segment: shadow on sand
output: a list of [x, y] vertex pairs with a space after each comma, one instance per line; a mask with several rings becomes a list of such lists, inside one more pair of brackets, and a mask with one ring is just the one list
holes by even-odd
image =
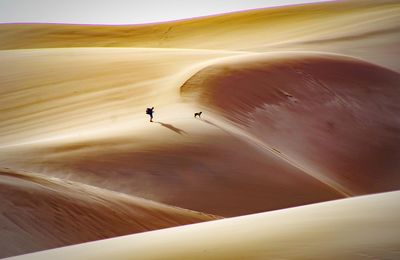
[[216, 127], [218, 128], [222, 128], [221, 127], [212, 122], [208, 121], [209, 120], [203, 119], [201, 118], [200, 120], [206, 123]]
[[230, 135], [234, 136], [233, 134], [224, 128], [208, 120], [200, 118], [202, 119], [199, 119], [203, 122], [204, 122], [217, 128]]
[[164, 127], [169, 129], [177, 133], [177, 134], [184, 135], [182, 134], [186, 134], [188, 133], [183, 130], [178, 128], [177, 128], [170, 124], [168, 124], [161, 122], [155, 122], [153, 123], [157, 123]]

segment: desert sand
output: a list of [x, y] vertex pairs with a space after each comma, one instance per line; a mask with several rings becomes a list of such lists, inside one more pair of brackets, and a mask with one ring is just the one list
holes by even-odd
[[0, 222], [4, 227], [0, 236], [1, 244], [0, 250], [3, 256], [7, 256], [36, 251], [62, 246], [75, 244], [112, 237], [204, 221], [216, 219], [218, 217], [173, 207], [150, 201], [90, 186], [54, 178], [48, 178], [24, 172], [17, 173], [4, 168], [0, 173], [0, 193], [1, 209]]
[[[396, 1], [342, 1], [264, 9], [156, 24], [123, 26], [39, 24], [0, 24], [0, 175], [2, 210], [1, 232], [11, 239], [0, 241], [0, 257], [10, 256], [100, 239], [193, 223], [265, 212], [260, 215], [201, 223], [192, 227], [225, 229], [222, 223], [241, 223], [242, 234], [234, 237], [231, 233], [202, 231], [198, 235], [222, 248], [234, 247], [224, 253], [210, 252], [209, 257], [229, 259], [243, 257], [318, 258], [319, 253], [329, 259], [352, 256], [362, 258], [370, 254], [391, 259], [400, 248], [388, 242], [398, 222], [393, 221], [390, 211], [399, 210], [392, 204], [398, 193], [350, 199], [355, 196], [400, 190], [400, 148], [400, 61], [400, 3]], [[162, 241], [169, 241], [173, 259], [178, 253], [173, 234], [187, 227], [133, 236], [142, 248], [139, 255], [168, 251]], [[355, 235], [331, 245], [318, 234], [308, 233], [305, 219], [295, 216], [300, 208], [274, 211], [332, 200], [340, 201], [303, 208], [322, 227], [338, 229], [331, 240], [348, 232]], [[345, 213], [349, 207], [340, 205], [353, 205], [347, 216], [357, 219], [370, 209], [382, 210], [382, 216], [371, 216], [374, 225], [368, 227], [368, 218], [353, 228]], [[245, 223], [256, 216], [274, 230], [268, 235]], [[299, 243], [302, 236], [322, 243], [314, 255]], [[357, 237], [373, 229], [381, 233], [360, 246]], [[187, 242], [181, 250], [193, 258], [200, 251], [194, 243]], [[151, 123], [143, 111], [155, 106], [155, 122]], [[268, 218], [287, 215], [289, 226]], [[71, 253], [87, 254], [97, 253], [84, 246]], [[325, 209], [332, 207], [334, 222], [327, 221]], [[371, 244], [382, 245], [386, 248], [376, 251], [366, 248]], [[154, 241], [147, 240], [147, 234], [163, 234]], [[114, 258], [124, 254], [115, 243]], [[272, 245], [267, 252], [258, 250], [264, 243]], [[149, 243], [159, 243], [159, 249], [148, 250]], [[202, 119], [194, 119], [193, 113], [203, 111]], [[245, 232], [250, 240], [239, 242]], [[377, 197], [382, 205], [374, 205]]]
[[400, 235], [398, 231], [400, 227], [400, 208], [398, 202], [400, 198], [400, 191], [385, 193], [316, 204], [264, 213], [226, 219], [149, 232], [94, 242], [16, 257], [15, 259], [39, 259], [43, 260], [52, 259], [171, 259], [396, 259], [400, 257], [399, 247]]

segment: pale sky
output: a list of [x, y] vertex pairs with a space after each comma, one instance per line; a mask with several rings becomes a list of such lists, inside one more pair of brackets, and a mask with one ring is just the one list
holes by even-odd
[[31, 22], [42, 23], [64, 23], [87, 24], [134, 24], [175, 20], [208, 15], [273, 6], [308, 3], [313, 2], [321, 2], [321, 0], [0, 0], [0, 23], [27, 23]]

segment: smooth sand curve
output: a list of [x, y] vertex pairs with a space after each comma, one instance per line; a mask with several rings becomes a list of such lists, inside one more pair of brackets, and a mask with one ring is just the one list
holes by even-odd
[[400, 235], [398, 231], [400, 227], [400, 208], [398, 202], [400, 198], [400, 191], [380, 194], [365, 196], [270, 212], [221, 220], [150, 232], [118, 238], [89, 243], [36, 253], [11, 259], [21, 260], [26, 259], [32, 260], [37, 259], [70, 259], [75, 258], [86, 259], [199, 259], [370, 259], [396, 259], [400, 257], [399, 247]]
[[[0, 233], [5, 236], [0, 250], [10, 255], [86, 241], [212, 219], [208, 213], [229, 217], [274, 210], [343, 198], [348, 196], [395, 190], [399, 189], [399, 83], [400, 6], [398, 1], [353, 0], [258, 10], [158, 24], [134, 26], [105, 26], [0, 24], [0, 167], [7, 168], [0, 176], [2, 212]], [[124, 257], [134, 249], [139, 256], [158, 257], [161, 251], [169, 258], [266, 258], [279, 257], [300, 259], [396, 258], [398, 251], [398, 196], [397, 192], [304, 207], [223, 221], [196, 226], [134, 236], [135, 245], [126, 251], [124, 239], [98, 246], [95, 250], [52, 251], [91, 257]], [[155, 105], [155, 122], [151, 124], [143, 111]], [[203, 119], [194, 119], [193, 112], [203, 111]], [[185, 255], [176, 248], [184, 239]], [[101, 253], [103, 249], [116, 252], [113, 256]], [[149, 238], [160, 251], [155, 251], [148, 242]], [[188, 236], [198, 237], [195, 243], [190, 243]], [[196, 213], [182, 208], [204, 212]]]
[[17, 172], [6, 169], [2, 169], [0, 173], [0, 192], [1, 210], [0, 221], [2, 228], [0, 235], [0, 257], [4, 257], [48, 249], [129, 234], [217, 219], [218, 217], [178, 208], [102, 189], [69, 181], [23, 172]]

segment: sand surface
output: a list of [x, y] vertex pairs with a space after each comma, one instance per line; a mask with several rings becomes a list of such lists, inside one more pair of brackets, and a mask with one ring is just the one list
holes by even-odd
[[347, 0], [304, 5], [273, 8], [219, 15], [203, 18], [156, 24], [129, 26], [107, 26], [40, 24], [11, 24], [0, 25], [0, 49], [50, 48], [69, 47], [126, 47], [204, 49], [260, 52], [308, 50], [341, 53], [363, 58], [399, 71], [400, 67], [397, 58], [399, 54], [398, 43], [400, 32], [399, 2], [395, 0], [382, 0], [378, 1], [364, 0]]
[[400, 209], [399, 204], [400, 192], [392, 192], [347, 199], [258, 214], [227, 219], [144, 233], [41, 252], [14, 258], [19, 260], [28, 259], [94, 259], [224, 259], [396, 259], [400, 257], [399, 247], [400, 235], [398, 231], [400, 227]]
[[[361, 1], [343, 1], [265, 9], [157, 24], [122, 26], [96, 26], [45, 24], [0, 24], [0, 176], [2, 211], [0, 217], [2, 238], [0, 244], [0, 257], [13, 255], [116, 236], [210, 220], [220, 217], [233, 217], [340, 199], [344, 204], [362, 208], [361, 212], [375, 206], [373, 196], [346, 202], [349, 197], [400, 190], [400, 106], [398, 100], [400, 96], [400, 5], [398, 1]], [[255, 258], [267, 256], [282, 258], [299, 255], [299, 259], [316, 258], [327, 247], [326, 258], [336, 259], [351, 256], [365, 258], [371, 253], [390, 259], [399, 247], [388, 247], [383, 251], [369, 251], [354, 238], [347, 237], [348, 251], [337, 237], [350, 232], [357, 236], [371, 230], [366, 219], [352, 229], [340, 206], [331, 216], [338, 219], [338, 232], [331, 238], [339, 244], [328, 245], [327, 239], [303, 229], [305, 221], [298, 225], [293, 214], [298, 209], [288, 210], [288, 221], [294, 221], [288, 232], [278, 237], [278, 228], [266, 237], [249, 227], [249, 241], [243, 241], [243, 255]], [[367, 243], [388, 246], [392, 216], [371, 217], [378, 233]], [[211, 241], [223, 248], [235, 240], [234, 250], [222, 254], [214, 252], [209, 254], [210, 259], [240, 257], [240, 238], [223, 232]], [[340, 205], [334, 203], [311, 207], [308, 211], [319, 224], [328, 228], [337, 225], [324, 219], [325, 205]], [[323, 242], [313, 256], [307, 248], [295, 243], [302, 235]], [[379, 195], [384, 213], [394, 209], [392, 203], [398, 193]], [[271, 244], [268, 254], [257, 249], [246, 251], [249, 243]], [[155, 122], [151, 123], [143, 111], [155, 106]], [[294, 251], [283, 250], [283, 238]], [[356, 219], [363, 215], [352, 211], [348, 214]], [[201, 119], [192, 117], [197, 111], [203, 111]], [[340, 247], [344, 255], [333, 254]], [[144, 239], [142, 252], [148, 249]], [[349, 228], [345, 232], [340, 223]], [[171, 240], [171, 248], [177, 248]]]
[[212, 220], [218, 217], [178, 208], [90, 186], [54, 178], [49, 178], [24, 172], [20, 173], [14, 172], [4, 168], [0, 173], [0, 193], [1, 209], [0, 221], [2, 228], [0, 235], [0, 251], [2, 257], [43, 250], [62, 246], [152, 230]]

